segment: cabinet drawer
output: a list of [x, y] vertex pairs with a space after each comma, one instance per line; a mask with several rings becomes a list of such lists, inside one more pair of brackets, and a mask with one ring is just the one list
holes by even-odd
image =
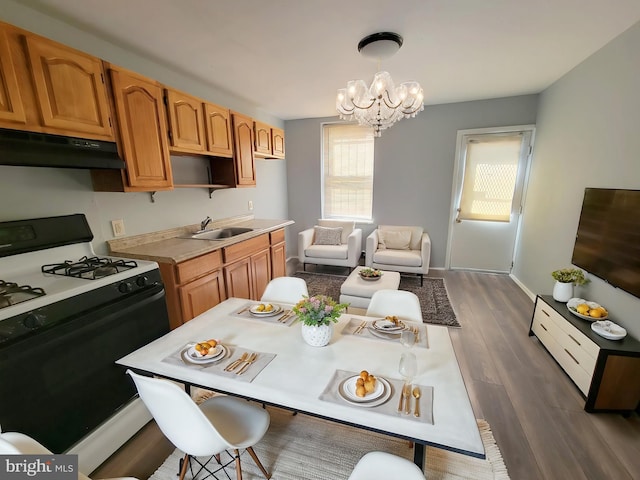
[[230, 263], [253, 254], [269, 248], [269, 234], [264, 234], [257, 237], [252, 238], [224, 248], [224, 263]]
[[210, 253], [180, 263], [176, 265], [176, 275], [179, 284], [182, 284], [207, 273], [220, 268], [222, 263], [220, 250], [217, 250]]
[[581, 366], [575, 358], [571, 356], [570, 352], [557, 341], [554, 334], [558, 333], [558, 329], [556, 325], [549, 321], [535, 316], [532, 325], [532, 330], [563, 369], [583, 393], [587, 396], [590, 387], [592, 375], [586, 371]]
[[271, 245], [277, 244], [285, 241], [285, 233], [284, 229], [280, 229], [275, 231], [270, 232], [270, 241]]
[[599, 347], [591, 340], [554, 310], [542, 302], [538, 302], [534, 318], [538, 318], [543, 321], [546, 321], [547, 326], [552, 323], [556, 328], [554, 332], [554, 338], [578, 360], [587, 373], [591, 374], [595, 366], [596, 360], [599, 354]]

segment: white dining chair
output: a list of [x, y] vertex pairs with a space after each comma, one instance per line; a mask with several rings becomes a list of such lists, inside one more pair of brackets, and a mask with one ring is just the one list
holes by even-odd
[[305, 296], [308, 296], [308, 290], [305, 280], [297, 277], [290, 277], [286, 276], [272, 279], [268, 284], [261, 298], [262, 302], [284, 303], [289, 304], [295, 304]]
[[402, 319], [414, 321], [422, 323], [423, 319], [419, 298], [414, 293], [402, 290], [383, 289], [375, 292], [372, 297], [366, 312], [367, 316], [375, 316], [384, 317], [390, 315], [394, 315]]
[[386, 480], [391, 479], [414, 480], [425, 480], [425, 475], [417, 465], [410, 461], [404, 458], [384, 452], [374, 451], [366, 454], [359, 460], [348, 479], [349, 480]]
[[[0, 434], [0, 455], [49, 455], [53, 453], [33, 438], [25, 434], [18, 432], [4, 432]], [[108, 480], [138, 480], [133, 477], [116, 477]], [[78, 480], [90, 480], [90, 478], [78, 471]]]
[[[197, 405], [188, 394], [175, 383], [167, 380], [143, 376], [127, 370], [128, 374], [133, 378], [139, 394], [160, 429], [170, 442], [185, 454], [180, 470], [179, 480], [183, 480], [188, 468], [194, 468], [191, 462], [195, 461], [199, 466], [194, 478], [203, 469], [212, 474], [223, 469], [235, 461], [237, 479], [242, 480], [240, 449], [246, 450], [267, 479], [271, 477], [260, 461], [252, 448], [264, 435], [269, 427], [270, 417], [268, 411], [255, 406], [244, 400], [228, 396], [215, 396]], [[206, 468], [214, 456], [217, 462], [216, 470], [212, 471]], [[223, 464], [219, 456], [225, 451], [232, 459]], [[196, 457], [210, 457], [207, 462], [201, 463]]]

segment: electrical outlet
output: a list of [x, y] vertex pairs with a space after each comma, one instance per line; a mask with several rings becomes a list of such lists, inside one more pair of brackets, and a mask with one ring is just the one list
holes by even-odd
[[253, 202], [254, 201], [250, 200], [248, 202], [248, 209], [249, 211], [253, 211]]
[[125, 222], [121, 219], [116, 220], [111, 220], [113, 235], [117, 237], [126, 235], [125, 234], [125, 229], [124, 223]]

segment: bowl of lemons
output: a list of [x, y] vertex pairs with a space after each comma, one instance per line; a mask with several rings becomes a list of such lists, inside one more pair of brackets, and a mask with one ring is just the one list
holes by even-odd
[[604, 320], [608, 318], [608, 312], [605, 307], [595, 302], [586, 300], [581, 298], [572, 298], [567, 303], [568, 310], [573, 314], [585, 320], [594, 321]]

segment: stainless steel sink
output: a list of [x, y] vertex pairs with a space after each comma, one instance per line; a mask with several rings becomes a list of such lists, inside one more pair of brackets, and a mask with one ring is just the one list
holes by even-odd
[[228, 228], [208, 230], [200, 233], [196, 233], [186, 238], [205, 240], [224, 240], [235, 236], [253, 231], [253, 228], [241, 227], [228, 227]]

